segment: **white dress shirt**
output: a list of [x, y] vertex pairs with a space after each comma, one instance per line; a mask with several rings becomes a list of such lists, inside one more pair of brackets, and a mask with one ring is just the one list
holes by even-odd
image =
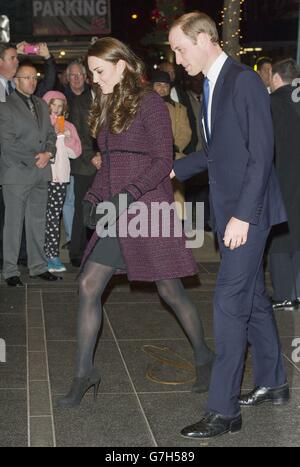
[[215, 87], [217, 80], [226, 61], [228, 57], [228, 55], [224, 52], [223, 51], [215, 61], [209, 70], [206, 77], [207, 77], [209, 81], [210, 93], [209, 91], [208, 113], [208, 125], [210, 133], [211, 133], [211, 121], [212, 103], [213, 95]]

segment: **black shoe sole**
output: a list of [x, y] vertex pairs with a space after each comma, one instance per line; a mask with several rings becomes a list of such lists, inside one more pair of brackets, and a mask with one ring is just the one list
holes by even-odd
[[271, 404], [275, 406], [283, 406], [287, 405], [290, 401], [290, 399], [284, 399], [280, 398], [282, 399], [273, 399], [263, 400], [251, 405], [252, 404], [248, 404], [242, 405], [244, 404], [239, 404], [241, 408], [257, 407], [265, 403], [267, 403]]
[[208, 440], [217, 438], [222, 436], [226, 434], [235, 435], [239, 433], [241, 431], [242, 427], [238, 428], [240, 429], [236, 429], [232, 431], [230, 430], [228, 430], [213, 436], [203, 437], [190, 436], [184, 435], [181, 432], [181, 437], [191, 440]]

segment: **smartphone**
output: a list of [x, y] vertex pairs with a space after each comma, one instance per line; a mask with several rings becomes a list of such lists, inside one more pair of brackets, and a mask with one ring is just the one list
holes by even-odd
[[31, 44], [26, 44], [24, 47], [24, 52], [27, 54], [38, 54], [39, 52], [39, 47], [37, 45]]

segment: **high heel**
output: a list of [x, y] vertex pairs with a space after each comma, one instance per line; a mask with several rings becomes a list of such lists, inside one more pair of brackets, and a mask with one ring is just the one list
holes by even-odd
[[208, 391], [209, 389], [210, 382], [212, 369], [214, 361], [214, 360], [215, 359], [211, 360], [207, 363], [203, 365], [197, 365], [196, 368], [196, 380], [191, 390], [192, 392], [197, 393], [204, 393]]
[[93, 387], [94, 389], [94, 400], [96, 403], [99, 387], [101, 382], [101, 378], [98, 371], [93, 370], [91, 374], [87, 377], [79, 378], [74, 378], [72, 386], [69, 392], [66, 396], [62, 398], [57, 401], [57, 407], [62, 408], [71, 408], [79, 406], [84, 396], [89, 389]]

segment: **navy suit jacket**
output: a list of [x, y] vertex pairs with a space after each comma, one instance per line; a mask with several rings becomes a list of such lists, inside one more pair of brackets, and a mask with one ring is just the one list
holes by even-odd
[[193, 153], [174, 163], [174, 172], [180, 181], [186, 180], [198, 173], [208, 169], [210, 188], [210, 200], [215, 229], [223, 234], [229, 221], [233, 217], [257, 226], [262, 229], [267, 229], [274, 225], [286, 221], [286, 213], [273, 163], [274, 153], [274, 138], [269, 95], [260, 77], [252, 69], [233, 60], [228, 57], [218, 78], [214, 91], [212, 105], [211, 136], [209, 145], [205, 144], [202, 151]]

